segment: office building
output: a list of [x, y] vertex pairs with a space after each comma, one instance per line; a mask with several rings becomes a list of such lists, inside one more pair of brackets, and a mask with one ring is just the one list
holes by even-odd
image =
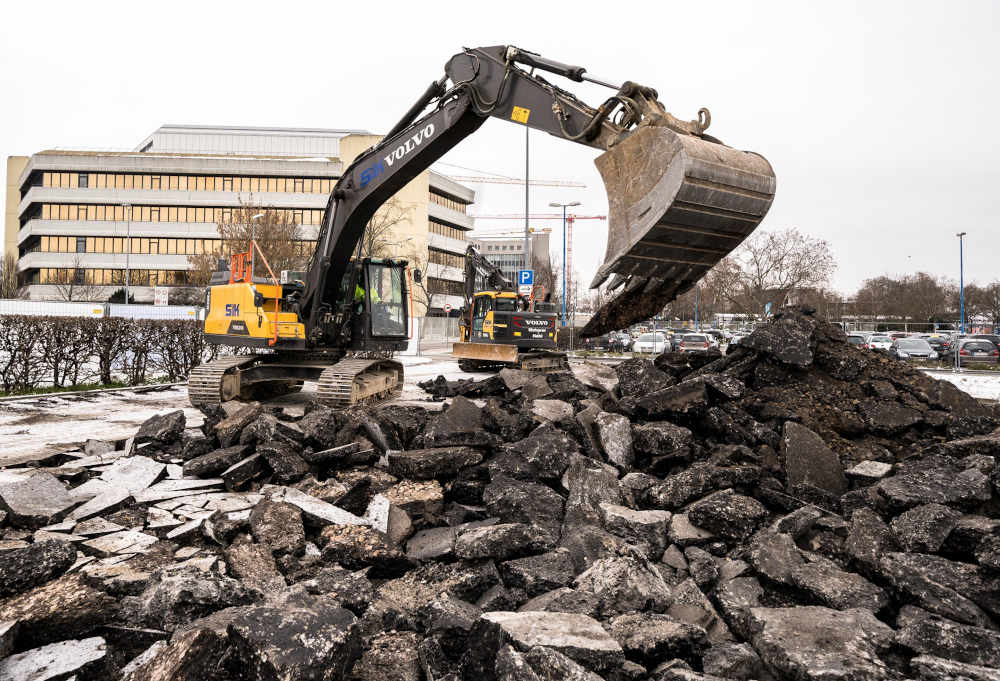
[[[130, 291], [138, 303], [152, 301], [154, 286], [172, 287], [177, 293], [189, 288], [189, 255], [222, 252], [217, 225], [242, 205], [260, 205], [283, 213], [300, 225], [303, 252], [311, 252], [332, 186], [355, 157], [381, 138], [363, 131], [345, 130], [163, 125], [130, 152], [45, 150], [28, 157], [8, 157], [5, 221], [5, 253], [15, 255], [25, 297], [42, 300], [65, 299], [70, 281], [79, 295], [102, 301], [124, 285], [127, 270]], [[429, 171], [422, 173], [395, 196], [401, 214], [385, 238], [387, 254], [409, 258], [413, 266], [425, 268], [425, 285], [433, 313], [447, 304], [460, 306], [465, 235], [474, 225], [465, 208], [476, 200], [474, 192], [442, 175]], [[426, 313], [422, 288], [415, 295], [418, 316]]]
[[[515, 281], [519, 270], [532, 268], [526, 267], [524, 249], [524, 237], [512, 235], [494, 236], [481, 234], [471, 236], [470, 241], [477, 249], [483, 255], [492, 263], [500, 268], [511, 281]], [[550, 229], [531, 229], [531, 250], [533, 261], [546, 261], [549, 257], [549, 245]]]

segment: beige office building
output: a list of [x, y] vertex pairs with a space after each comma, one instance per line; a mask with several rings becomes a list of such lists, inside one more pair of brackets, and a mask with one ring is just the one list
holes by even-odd
[[[284, 212], [300, 226], [303, 252], [311, 252], [332, 186], [354, 158], [380, 138], [358, 130], [223, 127], [166, 125], [158, 129], [130, 152], [44, 151], [28, 157], [8, 157], [5, 217], [5, 253], [15, 255], [24, 296], [38, 300], [66, 299], [69, 281], [81, 284], [73, 290], [96, 299], [105, 299], [124, 285], [127, 270], [130, 290], [138, 303], [152, 301], [154, 287], [188, 288], [189, 256], [220, 251], [218, 225], [245, 202]], [[476, 200], [474, 191], [429, 170], [421, 174], [395, 196], [401, 215], [386, 238], [391, 255], [409, 258], [414, 266], [424, 269], [432, 313], [461, 305], [462, 260], [473, 221], [465, 209]], [[426, 306], [418, 304], [416, 314], [424, 315]]]

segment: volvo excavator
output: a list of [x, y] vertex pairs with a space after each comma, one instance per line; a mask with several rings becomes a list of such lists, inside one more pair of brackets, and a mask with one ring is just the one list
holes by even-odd
[[[684, 122], [667, 112], [654, 89], [629, 81], [617, 83], [591, 75], [585, 68], [555, 61], [511, 45], [462, 49], [446, 63], [443, 76], [433, 82], [381, 141], [358, 156], [345, 170], [330, 194], [310, 267], [300, 280], [280, 282], [265, 262], [259, 273], [254, 265], [259, 249], [221, 261], [206, 294], [205, 334], [209, 342], [250, 349], [251, 353], [224, 357], [197, 367], [189, 378], [189, 398], [194, 405], [217, 404], [234, 398], [263, 398], [298, 388], [304, 380], [318, 381], [317, 401], [339, 407], [379, 401], [401, 392], [404, 368], [391, 355], [407, 345], [411, 286], [407, 264], [404, 260], [360, 258], [358, 251], [366, 225], [380, 206], [491, 117], [527, 126], [602, 151], [595, 161], [606, 187], [609, 204], [609, 235], [605, 259], [591, 285], [606, 285], [613, 295], [584, 328], [583, 335], [598, 335], [650, 317], [687, 290], [756, 228], [769, 210], [775, 191], [775, 176], [768, 162], [760, 155], [731, 148], [705, 132], [711, 120], [707, 109], [700, 109], [696, 119]], [[609, 96], [595, 108], [551, 80], [551, 76], [608, 87]]]
[[[453, 344], [452, 356], [458, 359], [459, 368], [464, 371], [494, 370], [509, 367], [540, 373], [558, 372], [569, 368], [565, 353], [556, 352], [557, 334], [555, 307], [533, 288], [531, 295], [520, 295], [508, 277], [473, 246], [468, 246], [466, 255], [464, 305], [461, 311], [459, 341]], [[479, 279], [483, 279], [484, 286], [476, 287]]]

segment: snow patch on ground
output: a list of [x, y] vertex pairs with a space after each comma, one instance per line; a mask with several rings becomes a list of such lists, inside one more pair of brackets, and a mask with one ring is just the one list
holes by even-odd
[[978, 399], [996, 401], [1000, 400], [1000, 371], [997, 375], [975, 374], [944, 370], [940, 371], [927, 371], [927, 373], [934, 378], [950, 382], [963, 391]]
[[[133, 435], [141, 424], [153, 415], [180, 409], [184, 410], [188, 428], [198, 428], [203, 422], [202, 414], [188, 403], [186, 386], [182, 385], [153, 392], [139, 393], [128, 391], [103, 393], [91, 395], [53, 394], [27, 400], [0, 403], [0, 440], [4, 443], [0, 458], [0, 467], [22, 464], [74, 449], [90, 438], [110, 441], [124, 440]], [[405, 366], [405, 380], [403, 394], [398, 403], [417, 404], [431, 409], [440, 408], [440, 403], [429, 401], [427, 394], [416, 383], [442, 375], [451, 380], [462, 378], [484, 378], [490, 374], [467, 374], [458, 369], [457, 362], [444, 353], [433, 355], [397, 357]], [[315, 392], [315, 384], [307, 383], [301, 392], [288, 395], [268, 403], [285, 407], [290, 414], [301, 414]]]

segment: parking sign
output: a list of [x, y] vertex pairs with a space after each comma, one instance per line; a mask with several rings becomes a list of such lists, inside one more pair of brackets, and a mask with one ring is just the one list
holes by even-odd
[[518, 284], [521, 286], [529, 286], [533, 285], [533, 277], [534, 271], [529, 269], [530, 270], [520, 270], [518, 277]]

